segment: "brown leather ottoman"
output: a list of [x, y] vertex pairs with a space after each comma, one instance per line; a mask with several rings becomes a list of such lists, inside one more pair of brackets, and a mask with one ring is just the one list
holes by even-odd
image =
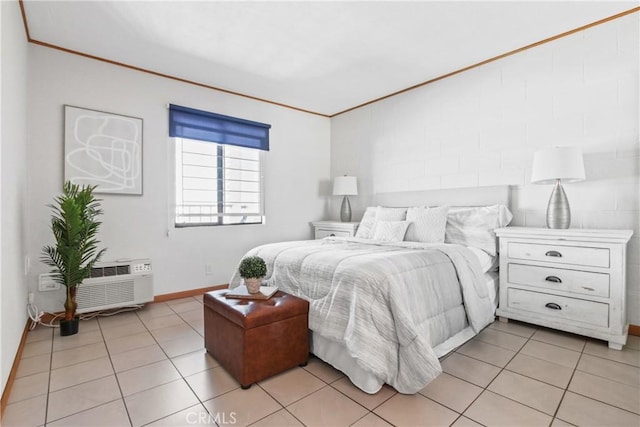
[[309, 356], [308, 325], [308, 315], [309, 305], [307, 301], [280, 291], [267, 300], [228, 299], [224, 297], [230, 290], [225, 289], [204, 293], [204, 313], [205, 349], [245, 388], [258, 381], [296, 366], [306, 364]]

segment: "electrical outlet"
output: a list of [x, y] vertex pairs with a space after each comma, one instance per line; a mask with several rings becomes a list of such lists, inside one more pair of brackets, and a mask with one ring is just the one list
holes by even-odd
[[44, 274], [40, 274], [38, 284], [38, 290], [42, 292], [51, 291], [55, 291], [60, 289], [60, 284], [56, 282], [53, 278], [53, 274], [49, 273]]
[[212, 275], [213, 273], [213, 268], [212, 264], [208, 263], [206, 264], [205, 265], [205, 274], [208, 275]]
[[33, 292], [29, 292], [28, 295], [28, 302], [29, 304], [33, 304], [34, 302], [34, 294]]
[[29, 255], [25, 255], [24, 260], [24, 275], [27, 276], [28, 276], [30, 269], [30, 259]]

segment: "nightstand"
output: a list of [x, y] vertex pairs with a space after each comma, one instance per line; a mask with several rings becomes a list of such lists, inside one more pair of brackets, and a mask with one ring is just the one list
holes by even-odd
[[359, 224], [359, 222], [350, 222], [328, 221], [318, 221], [310, 223], [313, 225], [315, 232], [315, 239], [321, 239], [329, 236], [350, 237], [354, 237]]
[[497, 313], [502, 321], [513, 319], [609, 341], [609, 348], [620, 350], [626, 343], [628, 328], [626, 316], [626, 245], [632, 235], [633, 230], [556, 229], [515, 227], [508, 227], [495, 230], [500, 242], [500, 301]]

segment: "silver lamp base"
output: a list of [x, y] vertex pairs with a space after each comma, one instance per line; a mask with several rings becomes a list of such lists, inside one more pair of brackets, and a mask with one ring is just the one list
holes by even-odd
[[342, 202], [341, 206], [340, 217], [342, 222], [350, 222], [352, 214], [351, 213], [351, 208], [348, 196], [345, 195]]
[[547, 227], [551, 229], [568, 229], [571, 222], [571, 216], [569, 203], [559, 179], [558, 179], [552, 192], [549, 201], [546, 214]]

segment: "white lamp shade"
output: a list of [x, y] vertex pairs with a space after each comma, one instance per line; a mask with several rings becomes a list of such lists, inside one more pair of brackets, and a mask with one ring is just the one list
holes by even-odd
[[576, 182], [585, 180], [585, 172], [582, 152], [579, 148], [573, 147], [556, 147], [537, 151], [534, 156], [531, 182], [537, 184], [550, 184], [555, 183], [557, 179], [567, 182]]
[[357, 186], [357, 178], [353, 176], [348, 176], [339, 176], [334, 179], [333, 191], [333, 195], [358, 195]]

